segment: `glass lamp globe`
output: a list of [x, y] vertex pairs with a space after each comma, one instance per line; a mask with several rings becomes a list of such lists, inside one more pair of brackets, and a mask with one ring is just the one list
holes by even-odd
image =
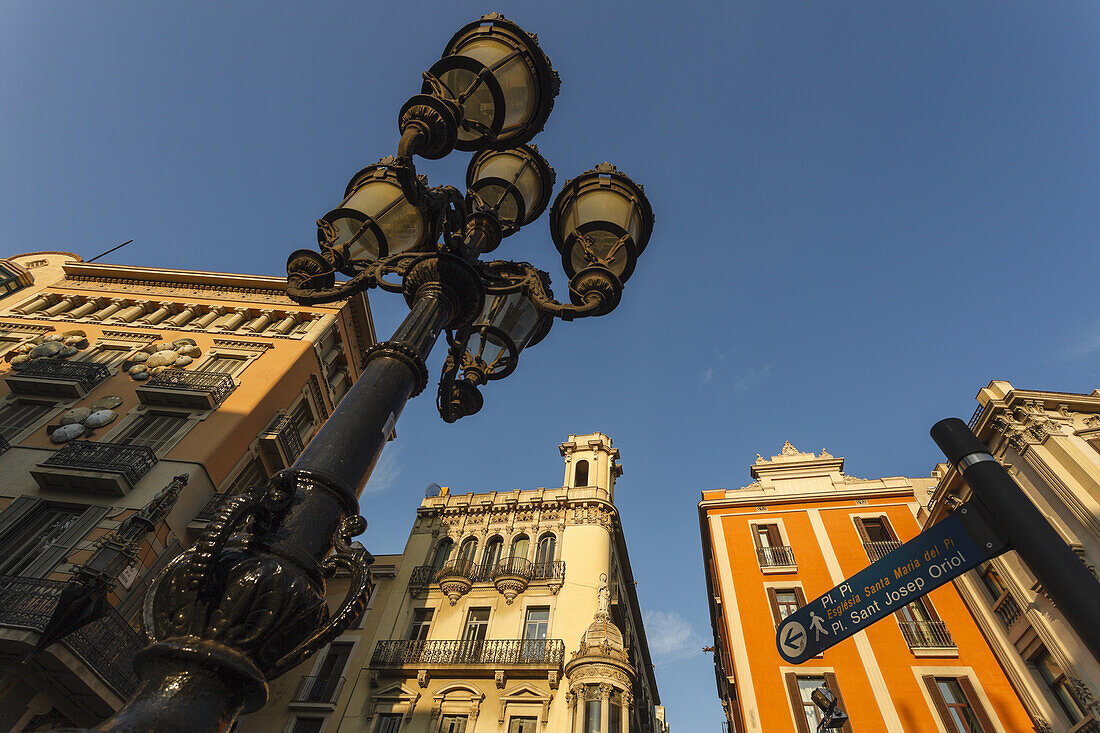
[[540, 154], [535, 146], [523, 145], [503, 151], [485, 150], [472, 157], [467, 172], [467, 187], [475, 209], [491, 211], [496, 214], [504, 235], [508, 236], [539, 217], [548, 205], [555, 177], [554, 171]]

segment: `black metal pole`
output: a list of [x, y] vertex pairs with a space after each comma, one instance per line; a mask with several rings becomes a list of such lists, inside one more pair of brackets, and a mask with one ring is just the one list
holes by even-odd
[[1100, 660], [1100, 584], [1080, 559], [1073, 552], [1040, 511], [989, 452], [987, 447], [959, 418], [949, 418], [936, 423], [931, 430], [931, 436], [952, 464], [958, 467], [973, 494], [1000, 526], [1011, 548], [1016, 551], [1093, 656]]

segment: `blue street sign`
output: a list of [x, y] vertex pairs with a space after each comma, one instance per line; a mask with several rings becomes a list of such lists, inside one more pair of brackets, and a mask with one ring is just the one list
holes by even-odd
[[965, 572], [987, 559], [955, 515], [950, 515], [868, 567], [784, 619], [777, 629], [776, 643], [781, 656], [790, 663], [802, 663]]

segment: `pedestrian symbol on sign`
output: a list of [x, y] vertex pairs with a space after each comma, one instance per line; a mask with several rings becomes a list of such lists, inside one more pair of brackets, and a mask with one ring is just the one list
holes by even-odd
[[822, 618], [812, 611], [810, 612], [811, 619], [811, 627], [815, 632], [815, 641], [819, 641], [822, 634], [828, 635], [828, 632], [824, 628]]

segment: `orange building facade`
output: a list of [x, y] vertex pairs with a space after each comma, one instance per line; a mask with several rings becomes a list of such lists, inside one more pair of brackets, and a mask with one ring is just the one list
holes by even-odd
[[752, 484], [739, 489], [703, 491], [699, 512], [705, 571], [715, 644], [714, 654], [718, 691], [731, 730], [740, 733], [811, 733], [820, 718], [809, 697], [814, 688], [828, 686], [851, 718], [843, 731], [905, 733], [1011, 733], [1033, 730], [1033, 724], [953, 585], [946, 585], [800, 665], [791, 665], [778, 656], [775, 629], [783, 618], [919, 533], [918, 503], [936, 483], [938, 477], [861, 479], [843, 474], [844, 458], [800, 452], [788, 443], [771, 460], [758, 456], [751, 468]]
[[[190, 546], [213, 518], [223, 498], [254, 487], [293, 462], [362, 370], [362, 352], [375, 341], [366, 297], [315, 307], [301, 307], [286, 296], [284, 278], [87, 263], [66, 252], [43, 252], [0, 259], [0, 532], [0, 731], [19, 732], [94, 725], [119, 707], [136, 686], [132, 655], [144, 645], [138, 627], [142, 599], [153, 578], [171, 559]], [[186, 475], [186, 483], [110, 588], [103, 617], [32, 653], [75, 568], [89, 561], [107, 535], [137, 513], [155, 506], [174, 477]]]

